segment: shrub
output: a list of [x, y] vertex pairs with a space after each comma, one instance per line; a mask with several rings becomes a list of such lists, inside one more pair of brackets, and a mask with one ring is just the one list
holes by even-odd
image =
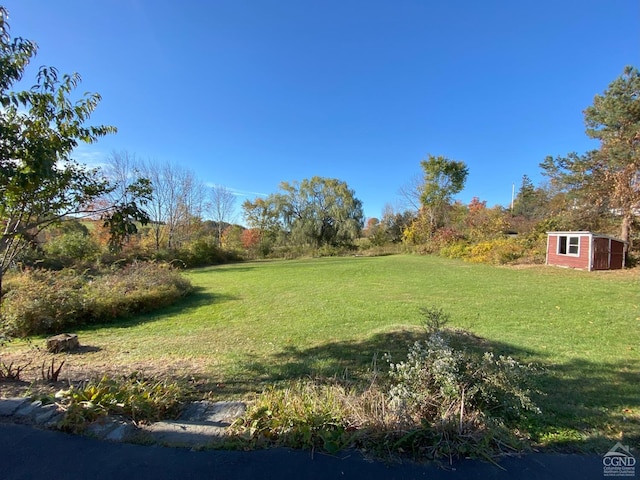
[[390, 406], [395, 412], [398, 424], [404, 426], [404, 433], [398, 437], [396, 430], [391, 448], [395, 450], [411, 451], [415, 455], [436, 458], [440, 456], [488, 456], [500, 444], [518, 442], [512, 430], [517, 428], [517, 422], [529, 412], [540, 413], [531, 397], [531, 391], [528, 387], [531, 375], [538, 372], [532, 365], [522, 365], [512, 358], [466, 347], [459, 333], [442, 329], [449, 317], [443, 310], [435, 308], [422, 309], [428, 335], [425, 341], [417, 341], [410, 347], [406, 360], [398, 363], [390, 363]]
[[91, 283], [86, 296], [87, 300], [87, 315], [92, 322], [102, 322], [157, 310], [172, 304], [192, 291], [192, 287], [189, 281], [176, 270], [168, 265], [148, 262], [128, 265], [114, 272], [96, 277]]
[[135, 263], [117, 270], [92, 276], [69, 269], [60, 271], [26, 270], [11, 280], [11, 288], [3, 298], [2, 308], [4, 328], [9, 335], [24, 336], [45, 333], [59, 333], [69, 328], [88, 323], [99, 323], [155, 310], [170, 305], [191, 292], [192, 288], [189, 281], [167, 265], [151, 263]]
[[522, 386], [533, 369], [520, 364], [510, 357], [500, 356], [496, 358], [492, 352], [481, 354], [453, 348], [444, 332], [435, 332], [422, 342], [416, 342], [410, 349], [406, 361], [390, 365], [390, 375], [393, 385], [390, 391], [393, 406], [406, 421], [419, 424], [425, 421], [431, 424], [463, 424], [467, 416], [476, 417], [480, 416], [511, 420], [518, 418], [526, 411], [538, 411], [530, 397], [530, 391]]
[[55, 396], [65, 409], [65, 415], [60, 424], [60, 428], [67, 431], [78, 432], [82, 431], [86, 425], [101, 416], [112, 414], [127, 416], [135, 422], [149, 422], [161, 420], [175, 416], [186, 394], [185, 389], [176, 382], [160, 381], [146, 379], [137, 374], [118, 380], [105, 376], [98, 381], [93, 381], [78, 387], [72, 387], [68, 390], [58, 392]]
[[186, 268], [190, 268], [221, 264], [242, 260], [238, 253], [234, 251], [221, 249], [211, 241], [206, 239], [199, 239], [184, 245], [180, 248], [172, 249], [162, 249], [149, 253], [150, 257], [156, 261], [169, 263], [176, 266], [180, 266]]
[[469, 340], [462, 334], [442, 329], [450, 317], [444, 310], [437, 308], [422, 308], [428, 338], [411, 346], [405, 361], [390, 365], [389, 377], [379, 376], [377, 371], [364, 389], [354, 386], [346, 387], [335, 380], [322, 383], [315, 381], [300, 381], [284, 389], [269, 389], [256, 397], [243, 417], [234, 423], [233, 430], [254, 445], [278, 445], [296, 448], [309, 448], [332, 452], [345, 447], [360, 447], [379, 455], [408, 454], [417, 459], [463, 456], [489, 457], [499, 451], [499, 445], [519, 443], [515, 433], [520, 418], [528, 412], [538, 412], [527, 387], [528, 376], [536, 371], [533, 367], [522, 365], [511, 358], [465, 348]]
[[100, 246], [88, 235], [82, 232], [75, 231], [57, 236], [47, 241], [44, 247], [45, 254], [44, 258], [46, 262], [54, 265], [58, 263], [63, 266], [68, 267], [83, 262], [91, 262], [96, 260], [100, 253]]
[[11, 281], [11, 288], [3, 298], [2, 309], [5, 330], [9, 335], [22, 336], [39, 333], [54, 332], [60, 332], [69, 327], [83, 322], [86, 314], [86, 302], [84, 291], [87, 282], [86, 278], [72, 270], [52, 271], [36, 269], [26, 270]]
[[527, 254], [527, 250], [523, 244], [516, 239], [508, 238], [501, 238], [488, 241], [481, 242], [471, 246], [468, 255], [468, 261], [479, 263], [502, 264], [512, 263]]
[[446, 246], [441, 248], [439, 254], [444, 257], [454, 259], [463, 259], [469, 256], [470, 247], [467, 243], [463, 241], [459, 241]]

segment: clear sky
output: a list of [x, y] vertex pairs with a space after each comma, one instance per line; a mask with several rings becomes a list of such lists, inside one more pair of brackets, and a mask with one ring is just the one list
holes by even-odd
[[119, 132], [78, 150], [76, 159], [99, 164], [113, 151], [126, 151], [140, 158], [174, 162], [188, 168], [205, 183], [222, 185], [238, 193], [239, 200], [276, 192], [281, 181], [301, 180], [316, 175], [341, 179], [354, 189], [368, 217], [379, 217], [386, 202], [395, 206], [400, 200], [398, 190], [420, 172], [420, 161], [430, 153], [466, 162], [470, 171], [465, 190], [456, 197], [467, 204], [475, 195], [492, 206], [510, 204], [512, 183], [518, 187], [525, 173], [537, 184], [542, 180], [538, 164], [547, 156], [586, 151], [597, 146], [585, 136], [582, 111], [621, 74], [625, 65], [640, 67], [640, 3], [636, 0], [235, 0], [0, 0], [10, 13], [11, 34], [37, 41], [40, 50], [27, 79], [31, 82], [39, 65], [55, 66], [63, 73], [79, 72], [84, 80], [79, 90], [101, 93], [103, 99], [90, 123], [115, 125]]

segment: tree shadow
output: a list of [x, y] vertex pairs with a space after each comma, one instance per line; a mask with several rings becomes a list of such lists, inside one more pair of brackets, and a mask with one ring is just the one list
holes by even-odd
[[193, 292], [172, 305], [151, 312], [138, 314], [129, 317], [125, 317], [106, 322], [98, 323], [91, 323], [76, 329], [78, 331], [90, 332], [100, 330], [106, 328], [130, 328], [143, 324], [161, 320], [168, 315], [189, 313], [207, 305], [214, 303], [220, 303], [238, 300], [238, 297], [232, 295], [216, 294], [207, 291], [201, 287], [195, 287]]
[[97, 352], [102, 351], [102, 348], [97, 346], [87, 345], [83, 345], [81, 344], [77, 349], [68, 351], [60, 352], [61, 353], [67, 355], [80, 355], [88, 353], [93, 353]]
[[[198, 273], [205, 270], [209, 273], [221, 274], [230, 273], [244, 272], [253, 270], [257, 267], [246, 265], [243, 261], [238, 263], [229, 263], [217, 265], [201, 267], [192, 269], [190, 270], [194, 273]], [[233, 268], [218, 268], [220, 267], [229, 266], [233, 264]], [[241, 264], [244, 266], [237, 266]]]
[[[528, 413], [522, 421], [522, 430], [527, 432], [533, 441], [549, 448], [563, 450], [605, 452], [611, 447], [612, 438], [635, 444], [640, 443], [640, 365], [621, 361], [608, 363], [593, 362], [583, 359], [573, 359], [561, 364], [550, 364], [548, 356], [536, 350], [488, 340], [460, 331], [453, 331], [451, 344], [458, 347], [512, 357], [522, 363], [534, 363], [542, 367], [540, 374], [531, 378], [532, 387], [542, 392], [532, 394], [532, 399], [543, 410], [541, 414]], [[242, 395], [260, 390], [266, 386], [311, 378], [335, 378], [352, 382], [370, 382], [374, 372], [383, 375], [389, 370], [387, 358], [394, 362], [406, 360], [409, 346], [415, 342], [426, 338], [426, 332], [418, 330], [400, 330], [374, 335], [367, 340], [332, 342], [304, 349], [291, 345], [267, 357], [247, 353], [236, 363], [233, 377], [224, 381], [226, 394]]]

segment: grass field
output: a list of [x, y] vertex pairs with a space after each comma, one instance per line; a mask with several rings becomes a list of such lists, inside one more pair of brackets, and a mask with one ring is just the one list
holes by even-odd
[[[161, 312], [115, 324], [78, 331], [84, 352], [67, 356], [67, 374], [75, 377], [92, 372], [142, 370], [192, 376], [217, 398], [231, 398], [262, 390], [265, 385], [310, 376], [336, 376], [357, 379], [371, 369], [387, 370], [381, 355], [389, 351], [394, 359], [403, 360], [408, 342], [424, 337], [420, 307], [440, 307], [452, 316], [450, 326], [466, 329], [486, 340], [486, 349], [511, 355], [522, 362], [535, 362], [547, 368], [538, 385], [547, 394], [536, 399], [544, 413], [524, 426], [535, 442], [545, 445], [608, 449], [612, 439], [640, 443], [640, 281], [638, 272], [585, 272], [543, 267], [505, 268], [471, 264], [428, 256], [390, 256], [382, 257], [353, 257], [246, 263], [195, 270], [186, 273], [198, 291], [186, 301]], [[11, 344], [4, 354], [17, 355], [27, 351], [22, 343]]]

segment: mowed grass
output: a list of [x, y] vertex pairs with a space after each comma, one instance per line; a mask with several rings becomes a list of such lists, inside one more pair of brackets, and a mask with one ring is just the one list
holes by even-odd
[[[404, 359], [409, 343], [424, 337], [420, 307], [439, 307], [451, 315], [450, 327], [460, 327], [486, 340], [482, 348], [545, 366], [545, 373], [536, 381], [545, 395], [535, 398], [544, 413], [523, 425], [535, 442], [550, 446], [566, 445], [608, 449], [613, 439], [640, 443], [640, 282], [637, 272], [586, 272], [546, 267], [508, 268], [471, 264], [434, 257], [401, 255], [381, 257], [347, 257], [247, 263], [193, 270], [186, 273], [198, 291], [186, 301], [154, 315], [141, 316], [121, 323], [78, 331], [82, 345], [88, 346], [84, 353], [66, 357], [71, 370], [126, 370], [150, 368], [194, 376], [218, 398], [238, 397], [263, 389], [266, 385], [311, 376], [335, 376], [357, 380], [373, 369], [387, 371], [383, 355], [389, 352], [394, 360]], [[9, 350], [25, 348], [16, 343]]]

